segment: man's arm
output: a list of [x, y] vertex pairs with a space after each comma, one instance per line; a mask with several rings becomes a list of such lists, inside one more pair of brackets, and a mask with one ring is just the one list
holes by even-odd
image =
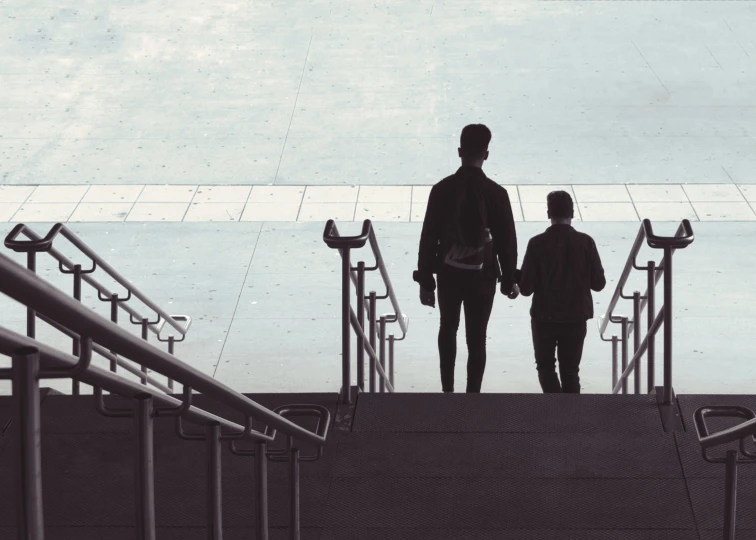
[[501, 290], [507, 292], [511, 290], [516, 280], [515, 275], [518, 255], [517, 250], [517, 240], [514, 219], [510, 200], [506, 189], [502, 188], [496, 215], [496, 224], [497, 230], [493, 231], [494, 240], [502, 274], [501, 279]]
[[533, 294], [537, 277], [538, 268], [534, 253], [533, 244], [533, 239], [531, 239], [528, 244], [520, 271], [519, 282], [520, 293], [524, 296], [529, 296]]
[[441, 236], [440, 207], [439, 191], [435, 185], [430, 192], [420, 240], [418, 256], [418, 269], [413, 276], [415, 281], [419, 283], [423, 288], [429, 291], [434, 291], [436, 287], [435, 280], [433, 277], [434, 267], [437, 255], [439, 241]]
[[603, 290], [606, 284], [605, 273], [601, 263], [600, 257], [598, 253], [595, 242], [591, 237], [590, 242], [590, 273], [591, 278], [590, 281], [590, 285], [592, 290], [597, 292]]

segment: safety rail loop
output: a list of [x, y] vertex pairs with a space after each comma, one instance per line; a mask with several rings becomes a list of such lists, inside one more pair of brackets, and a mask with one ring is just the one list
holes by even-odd
[[[710, 463], [726, 463], [725, 482], [725, 497], [723, 527], [723, 540], [735, 540], [736, 507], [737, 497], [737, 464], [756, 464], [756, 452], [747, 450], [745, 442], [748, 437], [756, 444], [756, 415], [752, 410], [738, 406], [724, 406], [710, 405], [698, 409], [694, 415], [695, 425], [704, 460]], [[706, 422], [706, 417], [717, 417], [740, 418], [747, 420], [738, 425], [710, 435]], [[725, 458], [713, 458], [708, 456], [707, 449], [736, 441], [740, 440], [740, 451], [747, 459], [738, 459], [738, 450], [727, 450]]]
[[[605, 315], [598, 319], [600, 339], [612, 343], [612, 393], [627, 393], [627, 381], [630, 374], [634, 373], [635, 394], [641, 394], [641, 358], [647, 351], [648, 393], [654, 391], [655, 371], [655, 337], [660, 327], [664, 325], [664, 374], [663, 401], [664, 405], [671, 405], [673, 392], [672, 387], [672, 254], [678, 249], [685, 248], [694, 241], [694, 235], [689, 221], [684, 218], [673, 237], [662, 237], [654, 234], [650, 220], [644, 218]], [[647, 271], [647, 288], [643, 295], [635, 290], [632, 296], [624, 295], [623, 290], [633, 268]], [[644, 240], [652, 249], [662, 249], [664, 253], [662, 261], [657, 267], [656, 261], [649, 261], [646, 267], [638, 266], [636, 259]], [[617, 361], [618, 338], [614, 334], [610, 340], [603, 336], [609, 322], [621, 324], [622, 370], [618, 376]], [[632, 321], [625, 316], [615, 316], [613, 312], [620, 298], [633, 300], [633, 316]], [[662, 275], [664, 279], [664, 303], [657, 315], [655, 307], [655, 287]], [[640, 333], [641, 313], [647, 305], [647, 334], [642, 341]], [[634, 331], [633, 355], [628, 363], [629, 336]]]
[[[63, 325], [80, 336], [82, 347], [77, 359], [43, 344], [0, 327], [0, 353], [12, 356], [12, 368], [0, 370], [0, 378], [12, 378], [12, 423], [16, 478], [16, 509], [18, 538], [39, 540], [43, 538], [40, 438], [39, 379], [70, 377], [95, 386], [95, 407], [105, 416], [134, 418], [137, 437], [135, 458], [137, 533], [138, 540], [155, 540], [154, 487], [152, 418], [156, 416], [177, 416], [177, 427], [182, 416], [206, 426], [206, 436], [213, 437], [217, 434], [224, 440], [245, 438], [257, 441], [259, 456], [280, 456], [286, 451], [292, 463], [292, 472], [298, 472], [299, 454], [290, 451], [294, 440], [316, 445], [320, 457], [331, 419], [328, 410], [318, 406], [304, 406], [320, 418], [316, 433], [310, 432], [272, 411], [138, 338], [83, 306], [11, 259], [0, 253], [0, 291], [59, 325]], [[184, 385], [184, 402], [162, 395], [90, 365], [94, 343], [171, 378]], [[208, 505], [215, 505], [208, 513], [210, 539], [220, 540], [219, 486], [218, 450], [208, 443]], [[246, 428], [190, 407], [191, 388], [240, 412], [246, 420]], [[264, 463], [256, 467], [261, 480], [258, 484], [258, 538], [267, 540], [267, 482]], [[105, 407], [102, 388], [133, 398], [134, 409], [114, 409]], [[292, 505], [291, 538], [298, 538], [298, 505], [299, 477], [292, 484]], [[272, 440], [277, 430], [289, 437], [286, 450], [267, 450], [265, 445]], [[251, 428], [252, 418], [268, 426], [265, 433], [254, 432]], [[221, 434], [219, 427], [231, 428], [232, 433]], [[168, 403], [171, 407], [156, 407], [154, 402]]]
[[[183, 341], [191, 323], [191, 317], [184, 315], [170, 316], [160, 308], [107, 263], [61, 222], [53, 226], [45, 237], [41, 237], [24, 224], [17, 224], [7, 236], [4, 243], [6, 247], [20, 253], [27, 253], [27, 268], [36, 273], [36, 255], [40, 252], [47, 252], [58, 261], [60, 271], [65, 274], [72, 274], [74, 278], [74, 298], [81, 301], [81, 280], [86, 281], [98, 291], [98, 300], [111, 303], [111, 321], [118, 322], [118, 308], [128, 312], [131, 324], [139, 324], [142, 328], [142, 339], [147, 340], [148, 330], [156, 334], [159, 341], [168, 343], [169, 353], [174, 355], [174, 343]], [[80, 265], [76, 265], [54, 248], [53, 243], [58, 235], [62, 236], [92, 261], [92, 268], [84, 271]], [[109, 276], [126, 289], [127, 295], [124, 299], [113, 293], [89, 275], [95, 271], [99, 265]], [[133, 295], [157, 314], [157, 320], [151, 321], [126, 304]], [[27, 308], [27, 336], [36, 338], [35, 312]], [[180, 340], [173, 335], [164, 338], [160, 335], [166, 322], [180, 333]], [[79, 395], [78, 381], [73, 381], [73, 395]], [[73, 354], [78, 354], [79, 341], [73, 340]], [[115, 371], [117, 365], [124, 365], [111, 359], [111, 370]], [[29, 240], [17, 240], [21, 234], [25, 235]], [[173, 381], [168, 379], [168, 387], [173, 390]], [[147, 378], [142, 378], [146, 385]]]
[[[359, 236], [340, 236], [334, 220], [328, 220], [323, 235], [323, 240], [330, 248], [338, 250], [342, 258], [342, 380], [341, 399], [343, 403], [351, 403], [351, 326], [357, 334], [357, 383], [360, 390], [365, 391], [365, 377], [364, 354], [367, 350], [369, 358], [369, 392], [376, 392], [376, 372], [379, 377], [378, 385], [380, 392], [394, 392], [394, 343], [405, 339], [409, 322], [408, 317], [402, 313], [382, 257], [371, 221], [365, 219]], [[386, 288], [386, 293], [379, 297], [374, 290], [365, 296], [365, 272], [378, 270]], [[356, 267], [352, 267], [350, 255], [352, 249], [362, 248], [368, 242], [375, 259], [375, 265], [366, 268], [364, 261], [359, 261]], [[377, 317], [376, 310], [377, 300], [389, 298], [394, 312]], [[393, 334], [386, 336], [386, 323], [398, 322], [403, 335], [397, 339]], [[350, 281], [355, 285], [357, 300], [356, 314], [351, 305], [351, 290]], [[367, 311], [369, 325], [368, 334], [365, 333], [365, 315]], [[386, 342], [388, 342], [388, 375], [386, 371]], [[376, 338], [380, 340], [376, 345]]]

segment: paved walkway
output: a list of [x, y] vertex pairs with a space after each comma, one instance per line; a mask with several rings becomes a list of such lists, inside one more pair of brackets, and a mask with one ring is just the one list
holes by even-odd
[[[325, 221], [332, 219], [343, 221], [361, 221], [365, 219], [396, 222], [423, 221], [430, 186], [258, 186], [128, 185], [12, 186], [0, 186], [0, 222], [143, 222], [150, 221], [189, 222], [230, 221]], [[625, 185], [533, 185], [507, 186], [516, 221], [546, 221], [545, 199], [548, 192], [557, 189], [568, 190], [576, 202], [576, 219], [583, 221], [636, 221], [647, 218], [656, 221], [756, 221], [756, 184], [737, 185], [733, 184], [629, 184]]]
[[[194, 317], [190, 335], [177, 351], [184, 360], [242, 391], [336, 391], [339, 385], [338, 255], [327, 249], [320, 238], [325, 220], [336, 219], [345, 235], [360, 228], [356, 221], [372, 218], [401, 303], [411, 318], [410, 335], [397, 348], [397, 383], [400, 390], [437, 391], [436, 311], [420, 306], [411, 276], [429, 186], [458, 168], [459, 129], [468, 123], [483, 122], [494, 132], [486, 173], [510, 189], [522, 253], [527, 239], [545, 229], [545, 193], [559, 186], [573, 191], [580, 227], [596, 238], [610, 284], [595, 297], [597, 314], [606, 307], [642, 218], [651, 218], [659, 234], [673, 233], [679, 218], [694, 220], [695, 243], [679, 255], [675, 268], [675, 389], [681, 393], [753, 393], [756, 305], [752, 274], [756, 264], [756, 1], [635, 2], [415, 0], [314, 0], [306, 2], [160, 2], [153, 0], [64, 5], [34, 0], [7, 0], [0, 3], [0, 110], [0, 227], [4, 236], [19, 221], [44, 234], [53, 222], [67, 222], [82, 239], [162, 307]], [[494, 310], [484, 392], [539, 392], [528, 325], [528, 301], [498, 298]], [[590, 327], [582, 367], [586, 392], [608, 392], [611, 376], [610, 349]], [[24, 332], [24, 310], [0, 297], [0, 324]], [[40, 262], [40, 273], [70, 293], [70, 276], [58, 276], [57, 266]], [[47, 330], [40, 333], [46, 341], [68, 348], [69, 341]], [[108, 312], [85, 288], [84, 302]], [[457, 377], [465, 376], [462, 353]]]

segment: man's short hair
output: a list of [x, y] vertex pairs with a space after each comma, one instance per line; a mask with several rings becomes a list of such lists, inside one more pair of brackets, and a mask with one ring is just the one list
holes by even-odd
[[460, 142], [460, 147], [463, 155], [468, 158], [476, 158], [482, 156], [487, 150], [492, 137], [491, 131], [484, 124], [472, 124], [464, 127], [461, 133]]
[[547, 206], [550, 218], [555, 219], [569, 219], [573, 217], [574, 208], [571, 196], [566, 191], [553, 191], [547, 195]]

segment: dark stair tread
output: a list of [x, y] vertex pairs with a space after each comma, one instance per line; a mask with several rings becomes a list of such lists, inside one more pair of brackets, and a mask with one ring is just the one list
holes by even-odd
[[[704, 478], [725, 479], [725, 464], [711, 463], [704, 460], [698, 436], [695, 432], [688, 432], [674, 433], [685, 477], [690, 478]], [[724, 458], [728, 450], [739, 450], [740, 446], [739, 440], [715, 448], [707, 449], [707, 455], [711, 458]], [[750, 464], [744, 463], [738, 465], [738, 478], [746, 479], [750, 482], [756, 478], [756, 462]], [[756, 445], [751, 441], [746, 441], [746, 448], [752, 452], [756, 452]], [[739, 459], [744, 458], [739, 452]]]
[[655, 395], [552, 394], [371, 394], [359, 394], [353, 428], [354, 432], [395, 432], [520, 433], [611, 432], [658, 433], [662, 428]]
[[[719, 478], [693, 478], [687, 480], [690, 497], [698, 526], [702, 529], [717, 529], [721, 532], [723, 524], [725, 488], [724, 468]], [[738, 483], [736, 518], [736, 531], [743, 529], [756, 529], [756, 482], [750, 481]], [[744, 536], [744, 538], [752, 538], [756, 536]]]
[[[597, 530], [560, 528], [556, 529], [442, 529], [434, 528], [420, 529], [412, 528], [346, 529], [324, 528], [319, 540], [351, 540], [359, 538], [361, 540], [700, 540], [695, 529], [635, 529], [627, 530], [611, 529]], [[715, 540], [714, 536], [706, 540]], [[716, 540], [721, 540], [721, 533]]]
[[[128, 527], [134, 524], [134, 477], [120, 476], [59, 476], [43, 482], [45, 525], [51, 527]], [[206, 525], [206, 481], [202, 473], [194, 476], [163, 478], [155, 476], [156, 519], [159, 527], [202, 527]], [[222, 478], [223, 508], [223, 523], [230, 527], [253, 527], [255, 523], [255, 496], [256, 482], [253, 476], [239, 476]], [[303, 526], [320, 527], [324, 518], [330, 481], [326, 479], [305, 477], [300, 482], [301, 517]], [[285, 478], [277, 482], [270, 481], [268, 485], [269, 501], [269, 521], [272, 526], [287, 526], [289, 522], [288, 506], [289, 485]], [[14, 504], [0, 504], [0, 524], [7, 526], [14, 523]], [[12, 501], [13, 481], [0, 481], [0, 501]]]
[[548, 477], [683, 478], [673, 436], [664, 433], [646, 434], [477, 433], [370, 433], [362, 432], [339, 438], [338, 457], [333, 469], [334, 477]]
[[[43, 481], [58, 474], [79, 475], [119, 475], [132, 476], [134, 464], [133, 452], [135, 436], [131, 431], [106, 433], [41, 433], [41, 446]], [[203, 478], [206, 465], [206, 444], [202, 441], [186, 441], [169, 431], [154, 433], [155, 476], [168, 477], [199, 473]], [[303, 462], [300, 467], [300, 476], [330, 476], [336, 455], [336, 450], [341, 433], [332, 432], [328, 435], [322, 458], [314, 462]], [[251, 456], [237, 456], [230, 451], [228, 442], [221, 442], [221, 470], [223, 475], [253, 474], [255, 458]], [[289, 474], [286, 463], [268, 462], [269, 475]], [[0, 475], [12, 472], [13, 462], [11, 455], [0, 456]], [[316, 451], [308, 445], [302, 445], [301, 456], [311, 455]], [[240, 441], [237, 446], [242, 449], [254, 449], [254, 442]], [[285, 441], [280, 437], [271, 448], [285, 448]]]
[[[51, 527], [45, 526], [45, 540], [134, 540], [136, 530], [132, 527]], [[161, 540], [207, 540], [206, 527], [156, 527], [156, 537]], [[223, 540], [249, 540], [255, 538], [255, 528], [223, 527]], [[289, 540], [289, 528], [279, 527], [270, 527], [269, 534], [269, 540]], [[301, 528], [301, 540], [318, 540], [321, 535], [321, 528]], [[16, 538], [16, 529], [0, 528], [0, 538], [7, 539]]]
[[634, 528], [638, 527], [649, 528], [691, 529], [695, 527], [684, 479], [570, 479], [424, 478], [334, 478], [331, 485], [327, 515], [323, 526], [329, 528], [372, 527], [464, 528], [525, 529], [564, 527], [568, 529]]

